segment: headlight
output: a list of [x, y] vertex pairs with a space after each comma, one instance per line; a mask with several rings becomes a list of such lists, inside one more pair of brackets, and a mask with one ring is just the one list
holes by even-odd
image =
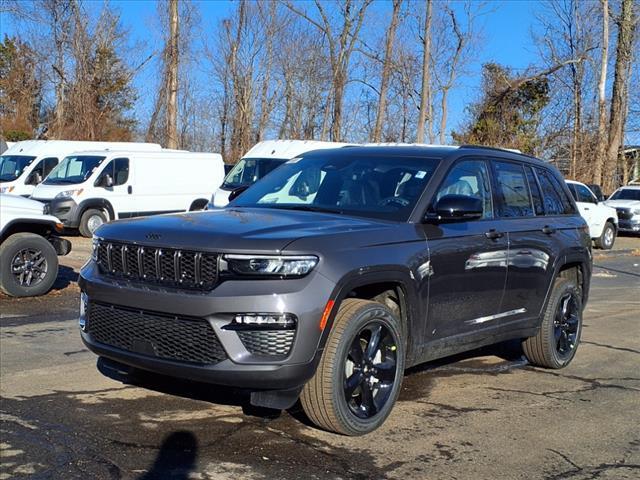
[[93, 236], [92, 241], [92, 249], [91, 256], [92, 260], [96, 261], [97, 263], [98, 259], [99, 238]]
[[70, 190], [64, 191], [58, 193], [55, 197], [55, 199], [68, 198], [72, 198], [73, 196], [77, 196], [81, 194], [83, 191], [83, 189], [74, 189]]
[[0, 193], [5, 194], [11, 193], [15, 188], [15, 186], [6, 186], [4, 187], [0, 187]]
[[257, 255], [233, 255], [224, 255], [221, 259], [221, 270], [225, 270], [239, 275], [262, 276], [299, 277], [309, 273], [318, 264], [318, 258], [315, 256], [279, 256]]
[[633, 209], [633, 214], [636, 215], [640, 215], [640, 209], [635, 209], [634, 211]]

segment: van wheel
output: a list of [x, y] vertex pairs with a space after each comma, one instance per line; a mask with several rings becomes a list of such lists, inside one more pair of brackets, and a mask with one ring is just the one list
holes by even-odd
[[50, 289], [55, 281], [58, 271], [58, 261], [56, 251], [49, 241], [43, 237], [32, 233], [18, 233], [11, 236], [0, 245], [0, 289], [5, 293], [11, 296], [20, 297], [42, 295]]
[[87, 209], [82, 215], [80, 221], [79, 230], [82, 236], [87, 238], [91, 238], [96, 229], [103, 224], [107, 222], [107, 218], [103, 211], [95, 209]]
[[577, 350], [580, 339], [582, 324], [582, 303], [580, 290], [573, 280], [562, 278], [557, 278], [554, 284], [549, 301], [544, 311], [542, 323], [538, 334], [525, 340], [522, 345], [526, 357], [534, 365], [546, 368], [557, 369], [567, 366], [572, 360]]
[[612, 248], [614, 244], [616, 236], [616, 230], [614, 225], [610, 222], [606, 222], [603, 230], [601, 236], [595, 239], [595, 246], [601, 249], [607, 250]]
[[404, 371], [405, 349], [400, 321], [386, 306], [376, 302], [358, 299], [346, 299], [341, 304], [314, 377], [304, 386], [301, 396], [303, 409], [311, 421], [321, 428], [341, 434], [354, 436], [368, 433], [379, 427], [386, 419], [391, 411], [399, 393]]

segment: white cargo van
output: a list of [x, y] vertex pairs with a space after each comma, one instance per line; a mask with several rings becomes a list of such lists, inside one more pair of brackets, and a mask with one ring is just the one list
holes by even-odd
[[130, 151], [111, 152], [97, 150], [75, 153], [66, 157], [34, 191], [32, 198], [48, 204], [48, 212], [60, 219], [66, 228], [79, 228], [81, 235], [89, 237], [103, 223], [110, 220], [165, 213], [172, 213], [203, 209], [212, 193], [224, 180], [224, 170], [222, 158], [219, 154], [176, 151], [140, 152]]
[[208, 209], [221, 208], [229, 204], [229, 195], [234, 190], [248, 187], [288, 160], [307, 152], [314, 150], [344, 147], [353, 144], [308, 140], [270, 140], [260, 142], [250, 149], [227, 174], [222, 185], [215, 192], [208, 205]]
[[15, 143], [6, 150], [0, 157], [0, 193], [27, 196], [31, 195], [36, 185], [42, 182], [55, 166], [66, 156], [72, 153], [85, 150], [111, 150], [150, 151], [161, 150], [161, 145], [152, 143], [104, 142], [53, 140], [28, 140]]

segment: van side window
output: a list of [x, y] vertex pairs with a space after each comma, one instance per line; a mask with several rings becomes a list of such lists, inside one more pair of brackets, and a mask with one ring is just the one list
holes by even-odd
[[484, 219], [493, 217], [492, 201], [488, 169], [486, 163], [481, 160], [465, 160], [456, 164], [448, 174], [441, 186], [436, 196], [436, 202], [446, 195], [463, 195], [470, 196], [481, 199], [483, 203], [483, 213], [482, 218]]
[[530, 193], [532, 198], [535, 214], [536, 215], [544, 215], [544, 210], [541, 192], [534, 174], [532, 168], [526, 165], [525, 171], [527, 178]]
[[114, 173], [113, 175], [114, 185], [121, 185], [125, 184], [128, 180], [129, 174], [129, 159], [125, 158], [118, 158], [113, 161], [114, 165]]
[[545, 211], [547, 215], [558, 215], [575, 213], [574, 209], [567, 195], [552, 174], [546, 170], [541, 168], [535, 168], [536, 172], [542, 191], [544, 201]]
[[526, 217], [533, 216], [533, 210], [528, 183], [526, 179], [523, 165], [507, 162], [494, 161], [496, 175], [497, 187], [497, 192], [500, 216], [505, 217]]
[[44, 171], [43, 178], [44, 178], [49, 175], [50, 172], [57, 166], [59, 162], [58, 158], [54, 157], [50, 157], [43, 160], [44, 164]]

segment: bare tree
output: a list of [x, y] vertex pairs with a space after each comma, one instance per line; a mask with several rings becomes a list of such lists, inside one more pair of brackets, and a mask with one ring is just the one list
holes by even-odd
[[378, 105], [375, 123], [372, 138], [373, 142], [381, 142], [383, 124], [385, 119], [388, 93], [393, 61], [393, 52], [395, 37], [399, 19], [400, 9], [402, 4], [402, 0], [393, 0], [392, 14], [386, 36], [385, 45], [385, 54], [383, 62]]
[[166, 135], [168, 148], [177, 148], [178, 144], [177, 125], [177, 95], [178, 91], [179, 37], [178, 0], [169, 0], [169, 19], [170, 29], [168, 55], [167, 96]]
[[622, 0], [620, 16], [615, 20], [617, 27], [617, 45], [609, 123], [609, 135], [606, 162], [604, 167], [603, 186], [605, 191], [611, 191], [616, 187], [617, 180], [614, 176], [623, 144], [624, 136], [624, 122], [627, 110], [626, 101], [633, 50], [635, 32], [637, 28], [637, 21], [635, 13], [633, 0]]
[[[425, 25], [423, 35], [423, 43], [422, 82], [420, 92], [420, 106], [417, 127], [416, 141], [423, 144], [425, 135], [425, 123], [427, 119], [427, 110], [431, 104], [431, 82], [430, 73], [431, 51], [431, 34], [432, 12], [432, 0], [426, 0], [426, 6]], [[432, 119], [429, 119], [430, 126]], [[431, 125], [429, 130], [432, 131]]]
[[315, 0], [316, 8], [321, 20], [314, 19], [304, 11], [299, 9], [289, 2], [285, 3], [288, 8], [305, 19], [327, 37], [329, 51], [329, 59], [332, 69], [332, 105], [331, 140], [336, 141], [342, 140], [342, 124], [344, 95], [349, 76], [350, 61], [364, 21], [366, 11], [373, 0], [363, 0], [359, 2], [352, 0], [345, 0], [339, 4], [340, 17], [339, 22], [333, 21], [321, 0]]
[[602, 180], [602, 171], [605, 160], [607, 145], [607, 135], [606, 88], [609, 40], [609, 5], [608, 0], [600, 0], [602, 14], [601, 59], [598, 86], [598, 129], [596, 155], [593, 171], [592, 181], [596, 184], [601, 184]]

